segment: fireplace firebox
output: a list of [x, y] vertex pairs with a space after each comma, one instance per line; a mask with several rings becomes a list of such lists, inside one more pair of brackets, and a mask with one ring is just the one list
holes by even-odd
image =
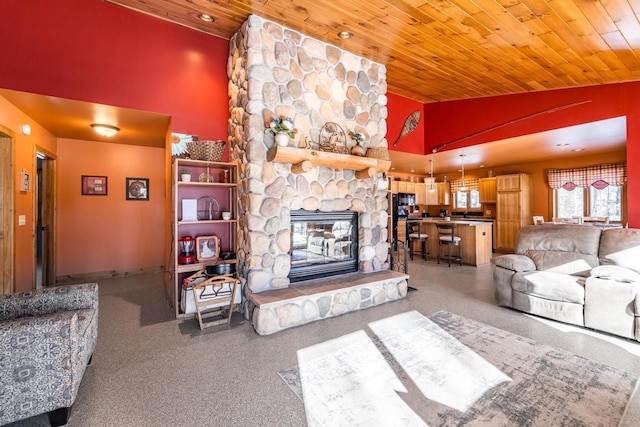
[[290, 282], [298, 282], [306, 280], [358, 271], [358, 213], [350, 211], [327, 212], [299, 210], [291, 212], [291, 267], [289, 276]]

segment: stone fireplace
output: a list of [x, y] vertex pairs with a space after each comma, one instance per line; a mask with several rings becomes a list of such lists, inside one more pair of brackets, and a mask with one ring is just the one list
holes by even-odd
[[[309, 140], [317, 151], [321, 129], [329, 121], [345, 130], [362, 133], [366, 139], [365, 147], [386, 147], [386, 78], [384, 66], [308, 37], [252, 14], [231, 40], [228, 64], [230, 104], [229, 138], [231, 158], [240, 162], [238, 249], [239, 272], [246, 298], [244, 313], [259, 334], [266, 334], [290, 327], [406, 296], [406, 277], [388, 271], [387, 191], [378, 187], [382, 174], [363, 175], [340, 166], [295, 168], [292, 164], [268, 160], [276, 148], [272, 134], [265, 131], [265, 123], [281, 115], [293, 118], [298, 132], [289, 145], [294, 148]], [[310, 213], [348, 212], [357, 216], [357, 252], [353, 256], [355, 272], [329, 279], [334, 289], [316, 281], [292, 282], [290, 277], [302, 237], [292, 236], [292, 220], [299, 212]], [[323, 254], [335, 253], [337, 240], [324, 233], [321, 240], [322, 249], [310, 248]], [[347, 247], [342, 241], [337, 246]]]

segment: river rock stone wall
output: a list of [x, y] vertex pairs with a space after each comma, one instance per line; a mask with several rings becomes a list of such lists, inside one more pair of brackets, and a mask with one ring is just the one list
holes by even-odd
[[274, 135], [264, 129], [271, 119], [282, 115], [293, 118], [298, 132], [288, 145], [295, 146], [308, 139], [316, 149], [322, 127], [328, 122], [337, 123], [346, 133], [351, 130], [365, 135], [365, 147], [387, 147], [386, 132], [386, 68], [381, 65], [256, 16], [252, 14], [231, 40], [227, 70], [229, 78], [229, 134], [230, 158], [240, 162], [239, 198], [238, 254], [239, 272], [246, 293], [256, 293], [289, 287], [290, 211], [298, 209], [328, 211], [352, 210], [359, 213], [359, 271], [366, 272], [388, 269], [387, 192], [375, 185], [382, 176], [357, 180], [354, 171], [317, 167], [305, 173], [293, 174], [290, 165], [266, 161], [267, 152], [274, 144]]

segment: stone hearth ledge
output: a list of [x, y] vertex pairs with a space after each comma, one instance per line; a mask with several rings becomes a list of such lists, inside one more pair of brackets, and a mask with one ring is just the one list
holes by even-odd
[[406, 297], [409, 275], [394, 271], [387, 270], [366, 273], [357, 272], [307, 281], [293, 284], [286, 288], [247, 294], [249, 310], [245, 310], [245, 316], [249, 316], [257, 333], [261, 335], [268, 335], [285, 329], [363, 309], [379, 305]]

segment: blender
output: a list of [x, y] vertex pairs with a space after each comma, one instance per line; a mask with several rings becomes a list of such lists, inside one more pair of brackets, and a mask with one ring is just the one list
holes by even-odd
[[195, 263], [196, 259], [195, 254], [195, 239], [191, 236], [183, 236], [178, 240], [179, 246], [179, 255], [178, 260], [180, 264], [188, 264]]

